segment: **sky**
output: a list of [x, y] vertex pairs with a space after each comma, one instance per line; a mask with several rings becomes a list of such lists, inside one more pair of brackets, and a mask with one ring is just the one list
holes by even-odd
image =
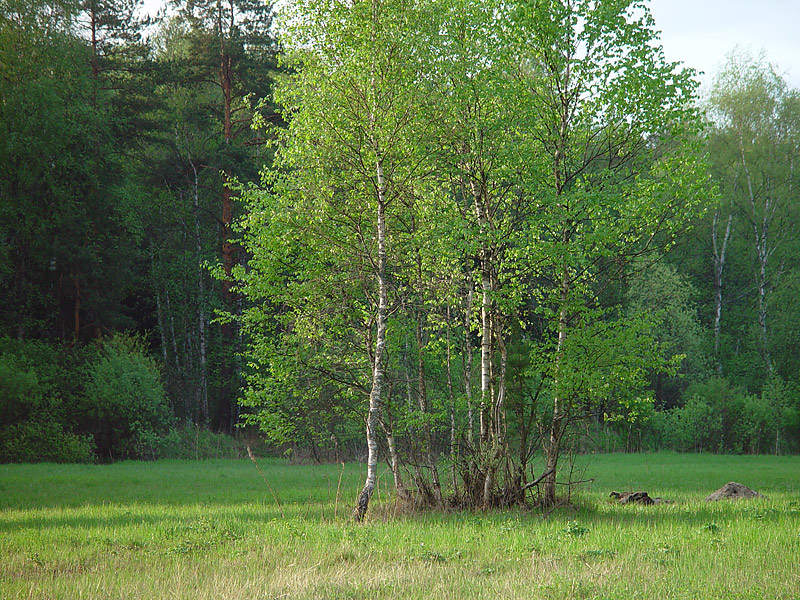
[[738, 45], [743, 49], [748, 49], [756, 56], [763, 51], [767, 61], [776, 66], [777, 70], [792, 87], [800, 89], [800, 0], [650, 0], [650, 7], [658, 29], [662, 32], [661, 41], [667, 59], [671, 61], [681, 61], [687, 66], [706, 72], [700, 78], [704, 89], [712, 83], [714, 75], [724, 63], [728, 54]]
[[[767, 61], [774, 65], [792, 87], [800, 89], [800, 0], [650, 0], [649, 4], [658, 29], [662, 32], [661, 39], [667, 60], [680, 62], [705, 73], [699, 77], [703, 88], [707, 88], [731, 51], [738, 45], [756, 55], [763, 51]], [[165, 0], [145, 0], [145, 12], [155, 13]]]

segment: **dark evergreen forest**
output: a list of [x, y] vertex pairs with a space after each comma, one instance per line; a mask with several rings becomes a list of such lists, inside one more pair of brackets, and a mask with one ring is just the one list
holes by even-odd
[[[256, 0], [173, 0], [161, 17], [142, 20], [136, 0], [0, 0], [0, 400], [0, 462], [113, 460], [237, 452], [242, 437], [261, 435], [272, 450], [320, 460], [365, 457], [364, 426], [370, 394], [368, 360], [377, 330], [378, 290], [362, 274], [377, 264], [348, 249], [335, 229], [303, 225], [319, 243], [313, 256], [307, 239], [283, 254], [293, 237], [263, 239], [276, 229], [259, 222], [264, 199], [280, 186], [274, 173], [303, 167], [274, 161], [292, 117], [313, 94], [286, 64], [273, 27], [271, 7]], [[780, 454], [800, 451], [800, 172], [800, 92], [790, 88], [765, 58], [734, 52], [706, 97], [695, 100], [702, 125], [693, 134], [702, 164], [702, 201], [654, 252], [608, 253], [589, 263], [601, 274], [582, 284], [593, 299], [580, 315], [649, 315], [655, 323], [639, 367], [646, 385], [630, 396], [595, 395], [583, 405], [576, 399], [564, 445], [580, 451], [672, 450]], [[549, 410], [535, 404], [547, 392], [535, 345], [552, 335], [543, 298], [523, 291], [490, 297], [499, 308], [491, 327], [482, 318], [480, 293], [503, 279], [545, 281], [515, 266], [488, 275], [490, 262], [514, 255], [514, 242], [473, 247], [434, 215], [445, 213], [422, 193], [386, 217], [402, 255], [378, 281], [388, 287], [387, 398], [382, 448], [431, 469], [436, 455], [457, 459], [457, 446], [482, 437], [481, 377], [487, 390], [503, 381], [505, 438], [524, 455], [546, 431], [534, 425]], [[287, 332], [301, 327], [282, 318], [299, 307], [298, 300], [268, 286], [304, 295], [305, 327], [325, 329], [311, 344], [288, 347]], [[447, 188], [456, 205], [471, 193], [468, 185], [452, 185], [458, 165], [436, 158], [453, 170], [431, 198]], [[332, 188], [341, 189], [349, 162], [327, 164]], [[412, 440], [393, 449], [390, 420]], [[481, 353], [499, 356], [491, 373], [482, 374]], [[427, 255], [443, 257], [453, 250], [453, 263], [440, 269]], [[436, 237], [440, 250], [415, 245], [425, 235]], [[363, 207], [327, 219], [351, 223]], [[368, 298], [343, 309], [340, 296]], [[281, 258], [280, 266], [264, 267], [265, 253]], [[627, 340], [611, 326], [597, 334]], [[508, 204], [503, 214], [521, 216], [519, 205]]]

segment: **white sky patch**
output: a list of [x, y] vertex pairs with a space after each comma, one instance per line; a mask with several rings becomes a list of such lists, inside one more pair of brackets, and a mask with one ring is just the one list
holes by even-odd
[[661, 40], [667, 60], [680, 61], [687, 66], [705, 72], [700, 77], [704, 89], [710, 85], [715, 74], [726, 60], [726, 56], [737, 46], [751, 50], [755, 56], [763, 50], [768, 61], [774, 65], [792, 87], [800, 88], [800, 35], [797, 30], [800, 25], [800, 3], [796, 0], [651, 0], [650, 7], [658, 29], [662, 32]]

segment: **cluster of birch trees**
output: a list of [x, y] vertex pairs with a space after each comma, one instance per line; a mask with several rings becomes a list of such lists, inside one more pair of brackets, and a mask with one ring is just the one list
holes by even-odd
[[[352, 412], [365, 415], [368, 475], [354, 515], [362, 519], [375, 486], [379, 453], [385, 448], [399, 497], [429, 504], [444, 503], [443, 478], [435, 455], [443, 435], [449, 440], [452, 502], [473, 506], [496, 506], [521, 501], [537, 481], [544, 506], [556, 503], [557, 464], [569, 423], [600, 407], [609, 412], [642, 400], [653, 372], [674, 372], [679, 359], [665, 355], [654, 335], [656, 319], [646, 310], [631, 313], [610, 297], [632, 270], [659, 258], [703, 211], [711, 192], [699, 137], [701, 126], [691, 74], [664, 60], [647, 7], [638, 2], [418, 0], [294, 1], [282, 25], [293, 74], [274, 92], [289, 126], [280, 133], [274, 166], [265, 172], [262, 188], [243, 192], [250, 210], [242, 225], [251, 261], [235, 274], [251, 304], [242, 320], [254, 343], [248, 403], [260, 406], [263, 428], [288, 439], [301, 422]], [[541, 449], [544, 467], [534, 473], [530, 457]]]

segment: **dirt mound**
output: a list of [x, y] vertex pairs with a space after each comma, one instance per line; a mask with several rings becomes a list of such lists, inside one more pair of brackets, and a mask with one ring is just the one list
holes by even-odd
[[620, 493], [613, 490], [610, 494], [610, 498], [615, 499], [621, 504], [636, 503], [636, 504], [649, 505], [667, 503], [672, 503], [675, 501], [664, 499], [660, 497], [651, 498], [648, 493], [643, 491], [637, 492], [626, 492]]
[[626, 492], [620, 493], [612, 491], [609, 497], [616, 499], [620, 504], [637, 503], [637, 504], [650, 505], [655, 504], [655, 501], [649, 496], [647, 492], [642, 491], [638, 492]]
[[763, 498], [764, 496], [744, 485], [734, 482], [729, 482], [724, 486], [711, 494], [706, 499], [706, 501], [717, 501], [723, 499], [730, 499], [734, 500], [743, 499], [750, 499], [759, 497]]

